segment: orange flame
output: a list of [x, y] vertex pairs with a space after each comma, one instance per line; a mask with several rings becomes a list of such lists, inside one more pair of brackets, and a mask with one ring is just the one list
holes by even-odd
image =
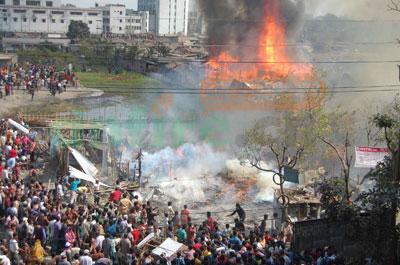
[[307, 64], [298, 64], [291, 59], [286, 50], [286, 32], [284, 27], [278, 18], [278, 1], [274, 1], [272, 8], [265, 8], [265, 20], [260, 32], [258, 43], [256, 58], [254, 62], [233, 56], [226, 51], [224, 51], [209, 60], [208, 65], [209, 69], [208, 78], [214, 78], [223, 81], [230, 81], [234, 79], [240, 80], [244, 82], [252, 82], [256, 79], [261, 80], [275, 81], [286, 78], [290, 75], [302, 80], [308, 80], [313, 78], [313, 69], [311, 65]]
[[[315, 72], [312, 65], [304, 63], [296, 62], [290, 55], [287, 50], [286, 29], [279, 19], [279, 1], [275, 0], [270, 4], [265, 4], [264, 17], [265, 19], [261, 27], [254, 53], [250, 51], [244, 55], [235, 55], [229, 51], [223, 51], [209, 59], [206, 70], [206, 77], [201, 84], [201, 89], [221, 89], [230, 87], [232, 81], [236, 80], [248, 84], [245, 88], [248, 89], [265, 88], [267, 86], [272, 88], [273, 83], [289, 79], [295, 83], [302, 83], [308, 81], [312, 82], [316, 81]], [[220, 102], [212, 102], [216, 97], [206, 95], [201, 97], [204, 104], [211, 110], [216, 110], [219, 108], [223, 110], [233, 110], [236, 108], [245, 110], [254, 108], [259, 109], [254, 102], [254, 98], [250, 98], [242, 95], [238, 96], [233, 95], [225, 96], [228, 105], [221, 105]], [[272, 99], [271, 104], [262, 101], [260, 108], [271, 108], [282, 110], [286, 108], [302, 109], [311, 102], [311, 105], [319, 105], [324, 98], [323, 92], [322, 94], [307, 95], [303, 102], [293, 99], [291, 95], [287, 96], [292, 99], [289, 106], [275, 106]], [[324, 83], [319, 87], [321, 92], [324, 91]], [[228, 106], [232, 100], [233, 106]], [[255, 59], [249, 61], [249, 57]]]

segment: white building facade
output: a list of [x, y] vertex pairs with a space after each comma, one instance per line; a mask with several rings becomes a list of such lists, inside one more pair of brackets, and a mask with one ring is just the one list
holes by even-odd
[[188, 35], [189, 13], [189, 4], [191, 0], [138, 0], [138, 10], [143, 11], [149, 11], [150, 15], [154, 14], [154, 21], [150, 20], [150, 25], [149, 30], [151, 31], [153, 28], [151, 25], [154, 23], [154, 32], [158, 35], [163, 36], [174, 36], [181, 35], [186, 36]]
[[60, 1], [42, 0], [0, 0], [0, 27], [1, 31], [12, 32], [41, 33], [58, 33], [65, 34], [68, 30], [68, 26], [72, 20], [81, 21], [87, 24], [91, 33], [94, 34], [102, 34], [102, 13], [100, 10], [93, 8], [79, 8], [68, 6], [61, 6]]
[[126, 13], [126, 28], [125, 30], [126, 34], [136, 34], [145, 33], [149, 32], [149, 18], [150, 16], [148, 11], [135, 11], [127, 8]]
[[121, 34], [125, 34], [126, 22], [126, 7], [123, 5], [108, 5], [100, 7], [103, 11], [103, 33]]
[[[49, 33], [66, 34], [68, 31], [68, 27], [71, 21], [81, 21], [88, 25], [91, 34], [100, 34], [104, 33], [121, 34], [126, 34], [128, 27], [127, 20], [131, 21], [132, 17], [126, 15], [126, 7], [123, 5], [109, 5], [91, 8], [80, 8], [68, 5], [67, 6], [61, 5], [61, 0], [0, 0], [0, 30], [7, 32], [40, 33]], [[148, 32], [148, 13], [134, 15], [135, 23], [128, 24], [135, 27], [134, 33], [144, 33]], [[137, 19], [141, 19], [140, 24]]]

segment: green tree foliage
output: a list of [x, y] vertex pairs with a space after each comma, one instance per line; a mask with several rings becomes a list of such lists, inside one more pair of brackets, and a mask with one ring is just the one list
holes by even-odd
[[387, 145], [390, 151], [389, 156], [374, 169], [365, 176], [371, 183], [369, 189], [361, 193], [352, 204], [340, 199], [342, 195], [340, 191], [343, 184], [339, 181], [327, 181], [320, 183], [320, 191], [322, 194], [322, 202], [327, 214], [328, 218], [345, 221], [350, 229], [346, 233], [347, 240], [352, 240], [357, 249], [353, 258], [359, 262], [353, 264], [364, 264], [364, 258], [368, 257], [373, 259], [376, 264], [400, 264], [397, 255], [400, 227], [396, 223], [396, 216], [399, 210], [400, 198], [400, 111], [400, 100], [397, 98], [391, 108], [381, 113], [374, 115], [371, 119], [371, 123], [377, 128], [378, 132], [376, 140]]
[[67, 37], [73, 41], [80, 39], [85, 39], [89, 37], [90, 36], [90, 32], [89, 28], [87, 24], [81, 21], [76, 21], [72, 20], [69, 25], [68, 28]]

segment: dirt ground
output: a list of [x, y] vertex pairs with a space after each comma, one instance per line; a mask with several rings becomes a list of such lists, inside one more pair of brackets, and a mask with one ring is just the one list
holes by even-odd
[[53, 97], [47, 89], [43, 89], [36, 92], [32, 101], [31, 96], [26, 90], [14, 90], [12, 95], [6, 97], [3, 90], [3, 96], [0, 100], [0, 116], [8, 114], [23, 108], [30, 106], [37, 106], [47, 104], [55, 103], [61, 101], [75, 98], [88, 97], [98, 96], [102, 95], [103, 91], [96, 89], [90, 89], [83, 87], [77, 88], [67, 88], [67, 91], [57, 95]]

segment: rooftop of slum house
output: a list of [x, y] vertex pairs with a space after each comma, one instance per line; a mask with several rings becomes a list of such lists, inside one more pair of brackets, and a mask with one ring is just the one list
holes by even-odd
[[[83, 143], [88, 143], [97, 149], [102, 149], [103, 143], [102, 133], [105, 125], [97, 122], [91, 122], [75, 120], [68, 121], [70, 120], [63, 121], [64, 120], [53, 121], [50, 126], [54, 131], [54, 135], [57, 135], [60, 140], [65, 144], [69, 146], [74, 146], [79, 145]], [[85, 130], [88, 130], [89, 135], [87, 137], [85, 134]]]
[[[286, 188], [284, 189], [284, 193], [289, 199], [289, 205], [308, 204], [321, 204], [320, 199], [316, 196], [309, 190], [305, 188], [301, 187], [296, 187], [298, 188]], [[276, 190], [276, 195], [278, 198], [281, 194], [280, 190]]]

